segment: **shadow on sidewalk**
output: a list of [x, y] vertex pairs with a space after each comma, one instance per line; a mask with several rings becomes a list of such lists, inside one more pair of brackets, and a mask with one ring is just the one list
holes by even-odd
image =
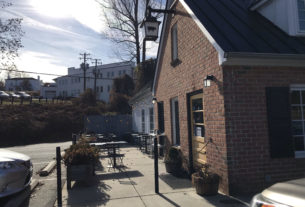
[[75, 182], [71, 189], [68, 192], [67, 205], [70, 206], [76, 205], [78, 206], [82, 206], [82, 204], [86, 205], [90, 205], [90, 203], [94, 203], [95, 207], [96, 206], [104, 205], [109, 201], [110, 197], [106, 192], [112, 190], [111, 186], [108, 185], [103, 182], [98, 176], [93, 176], [95, 177], [89, 180], [90, 181], [82, 182]]
[[135, 177], [140, 177], [145, 176], [142, 173], [136, 170], [134, 171], [120, 171], [111, 173], [103, 174], [97, 174], [96, 177], [100, 180], [106, 180], [117, 179], [121, 179]]
[[191, 188], [192, 186], [192, 185], [189, 179], [185, 178], [179, 178], [172, 176], [174, 175], [169, 174], [165, 173], [167, 174], [161, 174], [159, 175], [160, 179], [164, 181], [165, 183], [171, 187], [171, 188], [176, 189]]

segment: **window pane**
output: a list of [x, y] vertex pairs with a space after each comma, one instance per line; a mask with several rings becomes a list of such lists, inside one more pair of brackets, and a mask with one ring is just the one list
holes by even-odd
[[305, 105], [305, 91], [301, 91], [302, 95], [302, 104]]
[[[300, 106], [292, 106], [291, 109], [291, 116], [292, 120], [300, 120], [302, 119], [301, 108]], [[305, 107], [304, 108], [305, 110]]]
[[204, 126], [202, 126], [194, 125], [194, 131], [193, 129], [194, 135], [194, 136], [198, 136], [203, 137], [205, 136], [205, 130]]
[[304, 122], [300, 121], [293, 121], [292, 124], [292, 134], [295, 135], [303, 135], [303, 128], [302, 123]]
[[303, 10], [304, 9], [305, 10], [304, 0], [298, 0], [298, 8], [299, 10]]
[[303, 30], [301, 31], [305, 30], [305, 21], [301, 21], [299, 22], [300, 28], [300, 30]]
[[192, 102], [192, 110], [202, 110], [203, 108], [202, 101], [201, 97], [200, 99], [194, 99]]
[[193, 116], [194, 120], [192, 120], [196, 123], [203, 123], [203, 113], [201, 112], [193, 112]]
[[295, 139], [295, 150], [298, 151], [304, 151], [304, 137], [302, 136], [298, 137], [294, 137]]
[[300, 104], [300, 91], [293, 91], [291, 95], [291, 103], [294, 104]]

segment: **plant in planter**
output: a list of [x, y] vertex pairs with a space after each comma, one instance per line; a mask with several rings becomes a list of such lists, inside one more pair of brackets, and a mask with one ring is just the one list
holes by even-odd
[[202, 195], [216, 195], [218, 192], [219, 181], [220, 177], [215, 173], [213, 173], [209, 171], [210, 165], [206, 164], [204, 164], [200, 171], [196, 172], [192, 174], [192, 180], [193, 184], [195, 187], [197, 194]]
[[67, 167], [67, 188], [70, 189], [71, 187], [71, 182], [72, 180], [77, 181], [84, 181], [93, 176], [94, 174], [94, 170], [95, 166], [98, 161], [99, 157], [99, 149], [93, 146], [91, 146], [84, 140], [79, 140], [81, 141], [74, 145], [71, 145], [69, 149], [67, 149], [65, 154], [63, 158], [64, 162]]
[[180, 150], [178, 148], [171, 146], [168, 151], [165, 155], [164, 163], [165, 163], [166, 170], [167, 172], [172, 174], [176, 176], [179, 176], [181, 173], [182, 159]]

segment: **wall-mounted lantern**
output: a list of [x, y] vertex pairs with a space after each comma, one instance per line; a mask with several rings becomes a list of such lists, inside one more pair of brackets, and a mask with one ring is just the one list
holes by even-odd
[[173, 13], [176, 11], [172, 10], [153, 9], [150, 7], [148, 7], [147, 11], [147, 15], [143, 21], [141, 27], [145, 26], [144, 27], [145, 35], [145, 40], [148, 41], [154, 41], [158, 39], [159, 27], [159, 26], [161, 22], [156, 20], [158, 19], [150, 14], [153, 12], [156, 13]]
[[214, 81], [215, 79], [216, 78], [212, 75], [207, 75], [205, 79], [204, 80], [204, 86], [206, 87], [210, 87], [211, 85], [211, 81]]
[[155, 97], [153, 97], [152, 102], [153, 104], [157, 103], [157, 98]]

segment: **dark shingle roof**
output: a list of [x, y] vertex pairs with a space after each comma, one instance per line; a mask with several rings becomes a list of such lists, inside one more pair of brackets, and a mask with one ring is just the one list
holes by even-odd
[[196, 16], [208, 31], [221, 48], [226, 52], [236, 52], [259, 53], [298, 54], [305, 54], [305, 37], [298, 37], [290, 36], [283, 31], [257, 12], [248, 10], [250, 0], [184, 0]]

